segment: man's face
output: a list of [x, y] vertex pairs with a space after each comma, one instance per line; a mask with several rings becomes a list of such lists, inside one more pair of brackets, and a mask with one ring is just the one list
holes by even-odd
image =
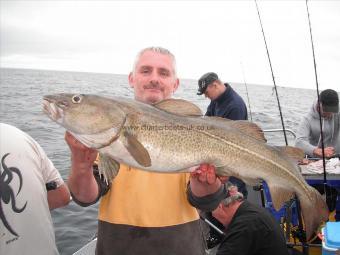
[[210, 100], [214, 100], [219, 96], [218, 93], [215, 82], [214, 82], [210, 84], [209, 84], [207, 88], [204, 93], [205, 97], [209, 98]]
[[322, 117], [324, 117], [326, 119], [331, 119], [331, 118], [333, 114], [332, 112], [322, 112]]
[[235, 211], [233, 210], [229, 210], [229, 207], [225, 207], [221, 204], [219, 204], [219, 206], [213, 211], [212, 212], [212, 216], [218, 220], [226, 227], [229, 225], [234, 215]]
[[129, 74], [129, 82], [131, 87], [134, 88], [135, 99], [142, 102], [150, 104], [159, 102], [160, 101], [171, 97], [173, 93], [177, 90], [179, 84], [179, 80], [175, 76], [173, 62], [171, 56], [151, 51], [145, 51], [140, 57], [137, 63], [135, 68], [135, 72]]
[[[326, 112], [322, 110], [321, 109], [321, 116], [326, 119], [330, 119], [332, 117], [333, 113], [331, 112]], [[322, 109], [322, 107], [320, 108]]]

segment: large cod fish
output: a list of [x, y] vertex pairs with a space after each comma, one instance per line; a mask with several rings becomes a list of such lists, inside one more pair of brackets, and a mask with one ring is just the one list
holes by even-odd
[[215, 117], [203, 117], [201, 112], [197, 106], [184, 100], [176, 99], [168, 99], [154, 105], [150, 105], [126, 98], [109, 98], [93, 95], [54, 94], [45, 96], [43, 104], [45, 113], [53, 120], [68, 130], [80, 141], [87, 146], [98, 150], [101, 158], [99, 166], [100, 170], [110, 182], [117, 173], [120, 162], [143, 170], [168, 173], [179, 172], [187, 172], [202, 163], [209, 163], [215, 165], [217, 175], [224, 176], [235, 176], [250, 184], [263, 179], [268, 185], [275, 210], [279, 210], [284, 203], [296, 195], [299, 199], [307, 237], [308, 240], [323, 221], [328, 219], [328, 211], [326, 203], [318, 192], [307, 184], [301, 175], [298, 166], [291, 158], [291, 149], [273, 147], [266, 144], [263, 133], [257, 125], [246, 121], [233, 121]]

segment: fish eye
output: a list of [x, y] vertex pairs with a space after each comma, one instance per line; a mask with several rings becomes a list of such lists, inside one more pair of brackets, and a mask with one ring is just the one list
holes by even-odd
[[76, 95], [72, 97], [72, 102], [75, 103], [80, 103], [82, 99], [81, 95]]

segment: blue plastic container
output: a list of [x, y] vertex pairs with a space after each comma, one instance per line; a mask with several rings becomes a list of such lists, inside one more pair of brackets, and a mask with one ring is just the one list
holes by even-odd
[[325, 227], [322, 230], [324, 238], [323, 242], [322, 243], [322, 255], [331, 255], [340, 254], [340, 222], [327, 222]]

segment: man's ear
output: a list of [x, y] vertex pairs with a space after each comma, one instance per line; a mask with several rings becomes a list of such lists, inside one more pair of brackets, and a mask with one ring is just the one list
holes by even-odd
[[132, 87], [133, 89], [134, 85], [134, 76], [133, 72], [130, 72], [128, 78], [129, 83], [130, 87]]
[[218, 88], [219, 84], [217, 81], [215, 81], [210, 85], [212, 85], [216, 88]]
[[174, 85], [173, 93], [178, 89], [179, 85], [179, 80], [180, 79], [176, 78]]

